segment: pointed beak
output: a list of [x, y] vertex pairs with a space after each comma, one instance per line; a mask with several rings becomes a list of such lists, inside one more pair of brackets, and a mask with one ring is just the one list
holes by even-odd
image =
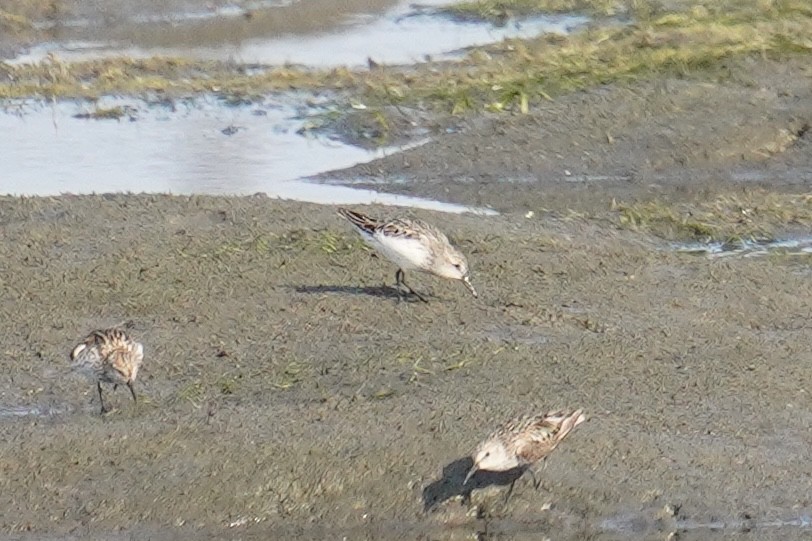
[[464, 486], [471, 479], [478, 470], [478, 465], [474, 464], [472, 468], [469, 471], [464, 479], [463, 484]]
[[473, 285], [471, 284], [470, 279], [468, 275], [467, 275], [462, 278], [462, 281], [465, 286], [472, 294], [475, 298], [479, 297]]

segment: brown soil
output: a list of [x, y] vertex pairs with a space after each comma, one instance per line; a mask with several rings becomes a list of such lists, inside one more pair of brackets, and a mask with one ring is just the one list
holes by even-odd
[[[810, 515], [812, 420], [812, 302], [809, 255], [712, 258], [675, 252], [645, 230], [621, 229], [611, 200], [705, 201], [720, 196], [792, 193], [810, 191], [810, 65], [755, 60], [731, 66], [727, 78], [712, 83], [671, 79], [625, 87], [600, 88], [559, 99], [531, 115], [469, 118], [431, 144], [338, 175], [411, 180], [395, 188], [503, 210], [497, 217], [414, 212], [447, 230], [469, 256], [481, 298], [475, 301], [462, 286], [414, 274], [411, 285], [434, 294], [430, 304], [398, 302], [389, 288], [395, 268], [368, 252], [331, 207], [253, 198], [137, 196], [91, 196], [0, 200], [0, 317], [5, 323], [1, 365], [0, 527], [16, 538], [385, 538], [536, 538], [568, 539], [649, 537], [659, 539], [681, 529], [680, 539], [707, 539], [714, 530], [728, 538], [752, 529], [757, 539], [801, 539], [809, 528], [769, 524]], [[523, 477], [506, 505], [503, 487], [478, 484], [469, 501], [459, 496], [468, 454], [479, 439], [512, 414], [564, 406], [584, 408], [590, 417], [549, 459], [539, 492]], [[110, 396], [116, 412], [100, 418], [93, 386], [68, 372], [67, 352], [89, 329], [125, 322], [145, 343], [146, 361], [136, 386], [143, 399], [135, 406], [124, 389]]]
[[370, 179], [370, 186], [480, 205], [489, 205], [504, 211], [568, 208], [588, 212], [606, 208], [612, 198], [635, 200], [662, 198], [684, 200], [751, 185], [806, 192], [812, 180], [812, 165], [809, 158], [812, 147], [812, 68], [805, 57], [780, 63], [753, 58], [727, 62], [711, 80], [663, 78], [631, 85], [605, 86], [558, 98], [523, 115], [494, 114], [448, 121], [435, 129], [435, 133], [452, 132], [429, 145], [340, 172], [324, 174], [324, 178]]

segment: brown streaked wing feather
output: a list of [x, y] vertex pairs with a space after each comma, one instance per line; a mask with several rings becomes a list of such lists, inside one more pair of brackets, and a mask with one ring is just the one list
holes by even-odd
[[394, 219], [381, 225], [378, 229], [387, 236], [414, 239], [432, 239], [447, 242], [447, 239], [443, 233], [433, 226], [421, 220], [416, 219], [410, 220]]
[[112, 339], [111, 337], [112, 329], [106, 329], [104, 330], [94, 330], [85, 338], [84, 343], [89, 347], [99, 347], [101, 352], [104, 353]]
[[125, 382], [131, 379], [133, 368], [134, 356], [130, 350], [121, 348], [111, 353], [111, 354], [108, 358], [109, 365], [111, 369], [118, 373]]
[[544, 418], [538, 418], [532, 423], [528, 425], [517, 442], [516, 455], [523, 461], [529, 463], [533, 463], [538, 461], [545, 457], [554, 450], [558, 442], [558, 436], [560, 429], [559, 425], [551, 423]]
[[125, 358], [133, 356], [133, 344], [131, 340], [123, 330], [116, 328], [95, 330], [88, 335], [82, 343], [87, 346], [79, 355], [86, 355], [91, 354], [99, 356], [106, 359], [112, 364], [112, 357], [121, 355]]
[[408, 224], [401, 220], [397, 219], [388, 222], [382, 225], [378, 228], [381, 233], [388, 237], [415, 239], [422, 238], [418, 231], [413, 228]]
[[131, 341], [130, 337], [122, 330], [117, 328], [112, 328], [97, 332], [100, 339], [99, 341], [107, 347], [111, 349], [115, 349], [128, 346]]
[[380, 222], [364, 214], [340, 207], [338, 209], [338, 213], [349, 221], [358, 228], [371, 234], [377, 229], [383, 225]]
[[531, 463], [542, 459], [551, 453], [556, 447], [572, 430], [586, 419], [581, 408], [574, 411], [559, 410], [524, 420], [522, 427], [522, 437], [517, 438], [516, 455], [522, 460]]
[[112, 330], [110, 329], [101, 329], [99, 330], [95, 330], [89, 335], [88, 340], [92, 339], [96, 343], [103, 343], [109, 341]]

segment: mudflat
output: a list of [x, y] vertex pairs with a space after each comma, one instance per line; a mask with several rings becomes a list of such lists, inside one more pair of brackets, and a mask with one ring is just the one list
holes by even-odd
[[[0, 199], [0, 316], [4, 324], [0, 387], [0, 526], [13, 538], [358, 538], [495, 538], [608, 539], [628, 537], [706, 539], [713, 535], [797, 540], [809, 534], [812, 429], [812, 296], [810, 251], [731, 252], [723, 257], [679, 250], [676, 243], [726, 239], [733, 246], [749, 239], [808, 239], [812, 222], [809, 65], [802, 58], [780, 61], [751, 57], [731, 61], [724, 80], [671, 77], [607, 85], [562, 96], [526, 114], [450, 116], [432, 143], [337, 175], [383, 181], [385, 188], [499, 209], [497, 217], [366, 207], [371, 215], [411, 214], [436, 224], [468, 255], [479, 300], [460, 285], [417, 274], [409, 276], [413, 288], [431, 293], [430, 303], [397, 302], [393, 265], [368, 250], [332, 207], [254, 197], [114, 195]], [[583, 407], [590, 420], [577, 428], [539, 471], [542, 489], [522, 477], [505, 503], [508, 478], [492, 476], [462, 487], [473, 446], [510, 416], [561, 407]], [[145, 361], [136, 386], [140, 401], [133, 404], [126, 389], [108, 395], [115, 412], [100, 417], [94, 385], [68, 371], [69, 350], [93, 328], [121, 324], [145, 344]]]
[[[429, 304], [396, 301], [391, 265], [367, 251], [332, 208], [263, 198], [180, 197], [124, 195], [2, 200], [3, 319], [6, 329], [3, 348], [1, 521], [6, 530], [32, 537], [146, 535], [156, 538], [245, 535], [282, 531], [293, 537], [316, 538], [335, 533], [371, 537], [460, 536], [487, 530], [515, 537], [545, 533], [565, 538], [684, 532], [702, 539], [709, 533], [690, 526], [795, 520], [809, 511], [810, 333], [809, 254], [714, 258], [676, 251], [648, 233], [617, 226], [611, 211], [592, 217], [554, 211], [487, 216], [414, 213], [443, 226], [469, 256], [481, 299], [473, 299], [461, 285], [415, 275], [411, 285], [434, 294]], [[459, 496], [470, 450], [494, 426], [514, 414], [563, 406], [583, 407], [590, 416], [549, 459], [540, 492], [522, 479], [505, 505], [504, 489], [477, 486], [469, 500]], [[145, 343], [146, 359], [137, 385], [141, 401], [133, 405], [125, 389], [109, 397], [116, 411], [100, 418], [93, 385], [68, 373], [67, 352], [91, 328], [122, 323]], [[802, 536], [803, 528], [788, 526], [759, 532], [760, 538]], [[777, 196], [758, 192], [759, 202]]]

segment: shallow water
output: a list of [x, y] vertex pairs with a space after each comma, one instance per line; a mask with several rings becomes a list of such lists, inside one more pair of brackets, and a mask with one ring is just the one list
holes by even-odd
[[67, 412], [67, 409], [63, 409], [46, 406], [24, 406], [0, 405], [0, 420], [5, 419], [10, 419], [30, 417], [47, 417], [62, 414]]
[[[402, 64], [426, 61], [428, 57], [447, 58], [464, 48], [501, 41], [506, 38], [527, 38], [550, 32], [565, 33], [587, 22], [587, 18], [579, 16], [544, 16], [509, 21], [501, 26], [482, 21], [458, 21], [437, 13], [437, 7], [453, 2], [436, 0], [419, 6], [402, 1], [393, 6], [376, 4], [334, 13], [327, 5], [322, 12], [296, 12], [311, 8], [305, 3], [260, 4], [253, 10], [234, 7], [182, 12], [132, 14], [116, 25], [102, 24], [87, 17], [62, 21], [52, 40], [35, 46], [13, 59], [11, 63], [38, 62], [51, 53], [66, 61], [125, 55], [137, 58], [161, 55], [275, 65], [290, 63], [316, 67], [353, 66], [366, 65], [369, 57], [379, 63]], [[40, 27], [47, 27], [53, 23], [41, 20]]]
[[676, 251], [704, 255], [715, 258], [733, 256], [756, 257], [778, 252], [789, 255], [799, 255], [812, 254], [812, 237], [800, 237], [789, 239], [759, 240], [756, 239], [721, 242], [697, 243], [684, 243], [675, 245]]
[[[394, 146], [370, 151], [323, 136], [301, 136], [309, 115], [320, 112], [312, 106], [313, 96], [276, 96], [257, 106], [227, 106], [214, 98], [154, 104], [106, 97], [97, 106], [102, 108], [121, 107], [127, 112], [120, 120], [75, 118], [96, 108], [80, 102], [50, 104], [30, 101], [3, 103], [6, 114], [0, 114], [0, 145], [9, 151], [0, 193], [22, 195], [54, 195], [62, 193], [126, 192], [227, 194], [242, 195], [263, 192], [270, 196], [311, 202], [353, 204], [374, 202], [456, 212], [473, 210], [462, 206], [334, 184], [322, 178], [323, 184], [308, 183], [301, 179], [373, 160], [404, 149]], [[351, 0], [340, 5], [331, 2], [261, 1], [206, 5], [176, 0], [167, 3], [114, 1], [103, 6], [66, 2], [63, 11], [48, 20], [37, 21], [37, 26], [51, 38], [12, 59], [10, 63], [37, 62], [53, 52], [63, 61], [93, 59], [110, 56], [146, 57], [164, 55], [265, 64], [297, 63], [317, 67], [366, 64], [369, 57], [380, 63], [408, 63], [455, 56], [462, 48], [494, 42], [509, 37], [530, 37], [546, 32], [567, 32], [588, 19], [576, 16], [538, 17], [496, 25], [487, 22], [457, 21], [437, 13], [450, 0], [430, 0], [419, 5], [391, 0]], [[429, 142], [424, 139], [411, 141], [409, 147]], [[486, 208], [477, 211], [495, 214]]]
[[[260, 104], [229, 106], [214, 98], [151, 104], [139, 100], [106, 98], [93, 105], [83, 102], [44, 103], [27, 100], [7, 104], [0, 116], [0, 148], [12, 149], [4, 155], [3, 178], [0, 193], [31, 196], [123, 192], [250, 195], [260, 192], [273, 197], [320, 203], [357, 204], [373, 202], [456, 212], [474, 210], [463, 206], [336, 185], [323, 185], [301, 180], [318, 173], [347, 167], [399, 151], [404, 147], [389, 147], [370, 151], [323, 136], [305, 136], [298, 133], [311, 115], [320, 110], [305, 107], [303, 99], [288, 95], [269, 99]], [[118, 108], [125, 113], [119, 120], [80, 118], [98, 108]], [[425, 144], [428, 139], [414, 141], [410, 146]], [[482, 213], [495, 214], [491, 210], [479, 209]]]
[[706, 536], [717, 534], [728, 534], [734, 532], [750, 532], [765, 531], [781, 529], [786, 529], [788, 535], [794, 530], [806, 530], [812, 527], [812, 517], [804, 511], [800, 514], [796, 511], [786, 513], [787, 518], [778, 518], [734, 517], [715, 519], [705, 521], [696, 519], [678, 518], [667, 520], [661, 518], [655, 519], [643, 513], [633, 513], [621, 514], [601, 520], [599, 527], [602, 531], [622, 534], [631, 537], [636, 537], [644, 535], [651, 535], [657, 532], [667, 533], [675, 532], [700, 534]]
[[[320, 538], [333, 537], [348, 539], [361, 537], [369, 539], [405, 538], [492, 539], [518, 540], [549, 539], [549, 526], [543, 523], [506, 518], [486, 520], [472, 520], [468, 523], [442, 526], [419, 522], [379, 521], [360, 527], [331, 528], [328, 524], [283, 528], [276, 525], [270, 530], [259, 517], [238, 516], [224, 524], [230, 533], [239, 534], [241, 539], [267, 539], [270, 532], [277, 536], [283, 531], [290, 537]], [[611, 516], [590, 525], [580, 523], [577, 528], [556, 530], [557, 537], [569, 539], [586, 528], [593, 531], [596, 539], [670, 539], [670, 533], [687, 535], [691, 538], [716, 538], [738, 533], [751, 534], [755, 540], [760, 535], [780, 531], [789, 539], [803, 538], [812, 526], [812, 515], [789, 513], [787, 518], [768, 519], [736, 518], [701, 521], [686, 519], [663, 521], [641, 512]], [[223, 533], [186, 527], [162, 528], [147, 525], [137, 530], [105, 532], [106, 539], [131, 539], [140, 537], [154, 539], [220, 539]], [[40, 533], [35, 536], [20, 536], [13, 539], [76, 539], [72, 536], [44, 536]]]

